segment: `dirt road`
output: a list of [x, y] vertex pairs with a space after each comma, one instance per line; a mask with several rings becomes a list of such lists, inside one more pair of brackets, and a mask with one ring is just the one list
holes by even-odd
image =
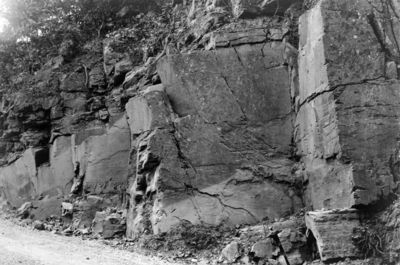
[[126, 265], [171, 265], [172, 263], [134, 253], [119, 250], [106, 246], [100, 242], [92, 241], [85, 241], [78, 238], [58, 236], [48, 232], [34, 231], [14, 225], [10, 221], [0, 220], [0, 265], [13, 265], [17, 264], [30, 265]]

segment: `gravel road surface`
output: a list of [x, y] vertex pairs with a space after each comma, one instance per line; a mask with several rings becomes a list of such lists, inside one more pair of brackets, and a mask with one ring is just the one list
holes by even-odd
[[13, 265], [17, 264], [30, 265], [126, 265], [170, 265], [172, 264], [154, 257], [150, 257], [126, 251], [115, 249], [105, 245], [100, 242], [84, 240], [74, 237], [65, 237], [42, 231], [35, 231], [12, 224], [9, 220], [0, 220], [0, 265]]

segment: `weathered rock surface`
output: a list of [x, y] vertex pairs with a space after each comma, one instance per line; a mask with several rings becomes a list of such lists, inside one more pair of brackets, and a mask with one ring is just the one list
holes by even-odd
[[231, 3], [234, 16], [241, 18], [251, 18], [259, 16], [265, 16], [282, 15], [291, 5], [296, 4], [301, 4], [303, 0], [231, 0]]
[[[72, 176], [64, 174], [65, 167], [68, 167], [68, 160], [64, 160], [61, 167], [57, 167], [57, 161], [52, 166], [40, 164], [40, 158], [41, 152], [32, 148], [25, 151], [22, 156], [10, 165], [0, 169], [0, 179], [2, 194], [2, 200], [5, 200], [11, 203], [14, 207], [18, 207], [25, 202], [35, 199], [41, 196], [47, 196], [54, 197], [59, 195], [66, 194], [68, 190], [68, 186]], [[58, 154], [52, 153], [51, 158], [56, 160], [60, 158]], [[52, 177], [57, 173], [57, 178]]]
[[[400, 84], [398, 80], [385, 78], [385, 60], [387, 56], [382, 49], [382, 43], [374, 23], [381, 23], [386, 26], [386, 21], [373, 17], [374, 9], [367, 1], [320, 1], [314, 8], [303, 15], [300, 21], [300, 49], [299, 66], [300, 88], [296, 101], [298, 110], [296, 132], [299, 154], [303, 156], [308, 177], [308, 195], [310, 203], [314, 209], [329, 209], [350, 207], [356, 205], [367, 205], [387, 197], [393, 190], [398, 179], [397, 170], [392, 170], [398, 143], [398, 122], [400, 110], [396, 100], [399, 96], [398, 91]], [[398, 35], [388, 36], [388, 42]]]
[[34, 158], [33, 150], [29, 148], [23, 155], [23, 156], [14, 163], [12, 165], [2, 168], [0, 174], [0, 178], [2, 189], [2, 197], [16, 207], [20, 206], [25, 202], [30, 200], [34, 198], [35, 194], [35, 190], [36, 170], [36, 166]]
[[241, 255], [241, 253], [240, 244], [237, 242], [232, 242], [225, 247], [222, 252], [222, 256], [227, 262], [232, 263], [236, 261]]
[[[193, 0], [188, 8], [188, 1], [174, 1], [175, 7], [169, 11], [185, 17], [166, 23], [164, 15], [140, 14], [132, 19], [145, 22], [136, 26], [150, 29], [151, 42], [136, 28], [126, 28], [110, 33], [103, 42], [83, 47], [82, 54], [76, 57], [68, 47], [31, 77], [33, 86], [11, 95], [0, 95], [0, 208], [19, 207], [18, 216], [40, 229], [55, 230], [65, 235], [90, 234], [92, 230], [95, 237], [111, 238], [123, 235], [144, 241], [164, 239], [189, 223], [198, 238], [207, 237], [211, 226], [236, 230], [224, 243], [232, 242], [221, 252], [226, 262], [299, 265], [324, 263], [351, 264], [353, 259], [387, 251], [389, 262], [397, 261], [399, 254], [397, 206], [393, 206], [381, 220], [384, 225], [384, 247], [366, 251], [357, 244], [373, 231], [362, 222], [371, 217], [363, 213], [383, 208], [400, 188], [399, 149], [400, 89], [400, 33], [400, 6], [396, 1], [338, 0], [307, 1], [306, 8], [314, 6], [301, 17], [299, 51], [290, 44], [297, 46], [297, 32], [293, 32], [299, 13], [304, 11], [300, 1], [216, 0]], [[124, 18], [136, 14], [135, 7], [127, 6], [117, 15]], [[137, 8], [146, 12], [146, 1], [139, 0]], [[313, 262], [319, 252], [322, 261]], [[258, 224], [244, 229], [239, 225]]]
[[158, 70], [167, 92], [154, 90], [132, 99], [127, 104], [128, 115], [136, 151], [136, 176], [131, 191], [131, 206], [133, 211], [128, 216], [128, 235], [145, 229], [143, 225], [145, 216], [149, 215], [154, 233], [167, 231], [183, 219], [195, 224], [204, 223], [215, 225], [224, 224], [256, 223], [264, 218], [280, 218], [303, 206], [301, 200], [290, 183], [294, 184], [296, 180], [291, 171], [295, 163], [290, 160], [291, 152], [291, 137], [293, 129], [287, 49], [291, 50], [290, 46], [278, 42], [264, 45], [249, 46], [183, 55], [168, 56], [158, 65]]
[[301, 227], [293, 225], [288, 227], [281, 230], [277, 235], [277, 237], [279, 240], [280, 247], [283, 249], [283, 253], [286, 257], [285, 260], [287, 260], [289, 264], [294, 265], [298, 265], [303, 264], [306, 259], [309, 259], [308, 255], [309, 256], [313, 249], [307, 249], [306, 242], [307, 242], [306, 235], [300, 232]]
[[[61, 209], [61, 203], [64, 197], [71, 193], [77, 195], [99, 195], [107, 199], [106, 205], [121, 206], [124, 200], [128, 177], [128, 171], [130, 132], [125, 116], [121, 116], [108, 126], [89, 127], [71, 136], [65, 136], [59, 135], [54, 137], [49, 149], [45, 148], [31, 148], [27, 150], [14, 162], [0, 169], [0, 178], [1, 200], [11, 204], [11, 206], [18, 207], [26, 201], [34, 201], [34, 209], [31, 214], [38, 219], [43, 219], [51, 215], [67, 215], [73, 217], [72, 209]], [[78, 207], [76, 217], [82, 218], [81, 223], [90, 226], [94, 213], [101, 205], [89, 204], [89, 207]]]
[[278, 25], [281, 27], [274, 27], [266, 28], [261, 26], [257, 26], [253, 25], [252, 27], [248, 27], [236, 29], [228, 30], [223, 30], [215, 32], [211, 32], [209, 35], [209, 41], [206, 47], [207, 50], [226, 47], [230, 47], [248, 44], [255, 44], [264, 43], [268, 41], [283, 41], [285, 34], [287, 34], [289, 29], [282, 25]]
[[83, 176], [82, 188], [84, 193], [94, 194], [123, 194], [126, 186], [128, 174], [128, 164], [130, 148], [130, 137], [129, 128], [125, 116], [122, 116], [113, 123], [106, 126], [92, 127], [73, 135], [71, 139], [73, 148], [73, 162], [77, 167], [77, 180]]
[[262, 259], [265, 258], [272, 258], [275, 248], [272, 243], [271, 240], [265, 240], [257, 242], [253, 245], [250, 251], [250, 253], [253, 253], [254, 257]]
[[340, 210], [308, 212], [305, 218], [307, 227], [313, 234], [316, 240], [321, 259], [323, 262], [341, 259], [362, 257], [354, 243], [353, 238], [355, 234], [354, 228], [360, 227], [359, 215], [356, 209], [347, 209], [345, 210]]

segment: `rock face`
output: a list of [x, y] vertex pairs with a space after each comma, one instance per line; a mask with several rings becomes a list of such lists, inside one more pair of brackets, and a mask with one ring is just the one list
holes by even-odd
[[[299, 66], [300, 88], [296, 99], [298, 111], [296, 122], [296, 137], [300, 154], [304, 159], [309, 182], [307, 194], [313, 209], [328, 209], [343, 208], [359, 205], [367, 205], [386, 197], [392, 192], [398, 179], [398, 175], [396, 167], [398, 143], [400, 106], [397, 101], [400, 84], [399, 80], [385, 76], [388, 56], [381, 47], [386, 44], [396, 42], [400, 35], [390, 35], [382, 42], [376, 23], [384, 27], [392, 27], [375, 14], [373, 7], [365, 1], [321, 1], [314, 8], [303, 15], [300, 20], [300, 49]], [[399, 25], [394, 23], [394, 33]], [[393, 54], [389, 45], [387, 52]]]
[[[253, 225], [225, 248], [222, 255], [226, 261], [300, 265], [316, 256], [317, 246], [322, 263], [366, 256], [354, 240], [354, 230], [365, 229], [365, 211], [385, 206], [399, 192], [400, 170], [400, 47], [400, 5], [397, 1], [337, 0], [306, 1], [307, 12], [297, 0], [257, 0], [205, 1], [195, 0], [188, 10], [180, 10], [188, 1], [176, 1], [172, 12], [185, 13], [185, 19], [174, 21], [178, 29], [163, 41], [159, 36], [167, 36], [160, 25], [169, 26], [153, 15], [138, 15], [135, 19], [155, 19], [155, 24], [145, 20], [138, 27], [150, 28], [161, 34], [150, 34], [152, 41], [147, 43], [139, 29], [121, 29], [109, 34], [101, 44], [84, 46], [85, 52], [76, 57], [64, 53], [50, 61], [32, 77], [33, 87], [10, 95], [0, 95], [0, 207], [21, 207], [17, 216], [42, 220], [51, 215], [59, 215], [71, 225], [63, 233], [70, 235], [77, 231], [110, 238], [124, 234], [129, 238], [138, 238], [144, 234], [165, 234], [188, 222], [195, 227]], [[388, 224], [385, 237], [391, 261], [398, 258], [398, 206], [391, 208], [383, 222]], [[137, 13], [132, 5], [119, 13], [119, 17]], [[304, 12], [300, 19], [299, 36], [293, 30], [299, 12]], [[139, 0], [137, 7], [144, 12], [146, 1]]]
[[[2, 189], [2, 199], [9, 201], [14, 206], [19, 207], [23, 202], [31, 200], [39, 196], [44, 196], [48, 195], [53, 196], [59, 195], [67, 192], [69, 183], [71, 180], [71, 175], [67, 175], [72, 172], [72, 164], [68, 165], [68, 159], [63, 161], [62, 166], [57, 167], [57, 159], [63, 156], [63, 150], [58, 150], [59, 154], [52, 153], [54, 152], [58, 152], [53, 149], [51, 150], [52, 154], [51, 159], [56, 160], [52, 166], [46, 165], [39, 165], [37, 160], [40, 152], [36, 149], [27, 149], [20, 158], [10, 165], [1, 169], [0, 172], [0, 181]], [[57, 174], [57, 178], [52, 177]], [[70, 173], [67, 169], [71, 169]]]
[[293, 128], [293, 113], [291, 108], [289, 63], [293, 48], [280, 42], [263, 45], [256, 45], [183, 55], [168, 56], [159, 63], [157, 68], [166, 91], [151, 91], [129, 101], [127, 108], [131, 131], [136, 139], [136, 179], [131, 191], [132, 221], [128, 221], [128, 229], [133, 233], [141, 227], [142, 219], [150, 212], [150, 219], [154, 233], [167, 231], [181, 220], [186, 220], [196, 224], [205, 223], [215, 225], [224, 224], [255, 223], [265, 218], [278, 218], [286, 216], [302, 206], [301, 198], [291, 184], [297, 182], [291, 171], [295, 163], [290, 160]]
[[129, 144], [130, 140], [129, 126], [124, 115], [122, 117], [106, 127], [101, 126], [87, 129], [72, 136], [73, 148], [73, 161], [76, 166], [77, 174], [75, 181], [79, 181], [79, 177], [83, 177], [82, 188], [84, 193], [89, 193], [95, 195], [107, 193], [123, 194], [127, 182], [128, 174], [128, 164], [130, 148]]
[[300, 0], [231, 0], [231, 3], [234, 16], [241, 18], [253, 18], [259, 16], [267, 16], [282, 15], [291, 5], [296, 4], [300, 4], [304, 1]]

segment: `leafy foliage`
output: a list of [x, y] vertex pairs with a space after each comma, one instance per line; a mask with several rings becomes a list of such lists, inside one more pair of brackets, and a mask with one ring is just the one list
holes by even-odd
[[141, 11], [152, 10], [158, 10], [155, 1], [137, 0], [4, 0], [0, 12], [0, 17], [6, 18], [9, 23], [0, 34], [0, 90], [13, 84], [11, 77], [17, 73], [24, 73], [32, 74], [51, 58], [59, 54], [65, 55], [65, 44], [77, 48], [87, 41], [96, 38], [100, 38], [109, 32], [128, 25], [132, 23], [137, 13]]

